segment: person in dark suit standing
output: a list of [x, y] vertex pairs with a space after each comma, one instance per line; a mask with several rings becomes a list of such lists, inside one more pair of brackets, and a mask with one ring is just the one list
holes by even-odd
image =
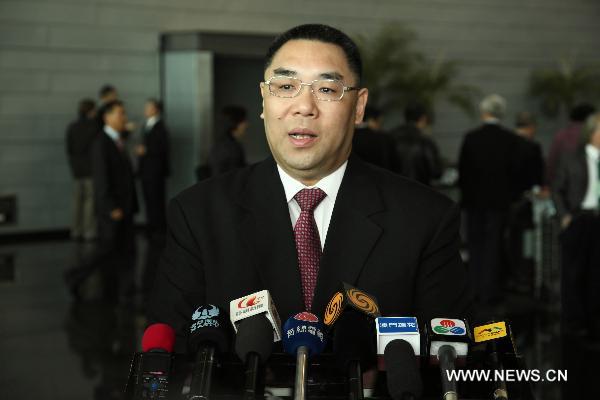
[[145, 105], [144, 112], [146, 119], [141, 134], [143, 143], [136, 147], [136, 153], [139, 158], [138, 173], [141, 183], [146, 213], [146, 220], [149, 237], [163, 234], [166, 229], [166, 179], [169, 175], [170, 170], [169, 153], [169, 134], [162, 117], [162, 103], [156, 99], [149, 99]]
[[600, 114], [596, 113], [587, 118], [581, 128], [581, 144], [575, 151], [562, 157], [552, 185], [552, 194], [562, 228], [559, 238], [561, 246], [561, 331], [563, 338], [563, 368], [568, 369], [573, 378], [563, 388], [564, 398], [592, 398], [594, 395], [590, 383], [595, 377], [595, 366], [594, 357], [590, 357], [590, 351], [596, 351], [600, 342], [600, 323], [597, 318], [600, 313]]
[[519, 161], [518, 154], [519, 138], [515, 133], [502, 126], [500, 122], [505, 114], [506, 102], [500, 95], [488, 95], [480, 104], [481, 117], [483, 125], [467, 133], [461, 147], [459, 159], [459, 182], [462, 204], [466, 214], [467, 224], [467, 236], [469, 256], [469, 271], [472, 285], [480, 301], [487, 306], [494, 307], [502, 304], [501, 289], [506, 268], [505, 264], [506, 254], [503, 250], [504, 238], [510, 204], [513, 202], [516, 190]]
[[68, 126], [66, 134], [66, 149], [71, 173], [75, 181], [73, 197], [74, 206], [73, 213], [73, 223], [70, 236], [75, 239], [93, 240], [96, 236], [96, 225], [94, 213], [93, 186], [91, 168], [91, 152], [92, 144], [97, 134], [97, 127], [94, 120], [96, 109], [94, 101], [90, 99], [84, 99], [79, 102], [78, 113], [78, 119]]
[[209, 163], [212, 176], [218, 175], [247, 165], [246, 161], [245, 152], [241, 142], [247, 131], [248, 126], [247, 113], [243, 107], [232, 105], [223, 108], [221, 112], [221, 119], [225, 127], [221, 135], [216, 138], [216, 142], [211, 151], [209, 158]]
[[393, 170], [395, 153], [395, 143], [393, 139], [383, 131], [382, 127], [383, 119], [380, 111], [374, 108], [367, 106], [365, 110], [364, 119], [365, 121], [357, 126], [354, 133], [352, 148], [353, 153], [363, 160], [378, 166], [389, 170]]
[[599, 338], [600, 325], [597, 321], [597, 317], [600, 313], [600, 114], [596, 113], [589, 117], [582, 129], [582, 145], [574, 152], [564, 158], [557, 170], [555, 183], [552, 187], [552, 193], [563, 231], [561, 235], [562, 253], [562, 293], [564, 321], [571, 332], [579, 331], [595, 335]]
[[120, 281], [122, 277], [129, 276], [132, 269], [135, 252], [133, 218], [138, 206], [134, 183], [134, 176], [125, 141], [122, 137], [127, 121], [123, 103], [115, 99], [105, 105], [103, 132], [95, 139], [92, 149], [92, 174], [94, 186], [95, 207], [98, 231], [98, 243], [90, 260], [67, 272], [65, 277], [70, 290], [76, 299], [80, 297], [79, 288], [88, 277], [98, 269], [102, 274], [105, 300], [118, 301]]
[[267, 288], [283, 320], [306, 309], [321, 317], [332, 295], [346, 282], [376, 296], [383, 314], [415, 315], [423, 319], [441, 315], [466, 315], [469, 303], [467, 271], [459, 256], [459, 214], [457, 206], [445, 196], [390, 172], [366, 163], [351, 154], [354, 126], [362, 121], [369, 91], [361, 85], [361, 60], [357, 45], [345, 34], [330, 26], [311, 24], [295, 27], [277, 37], [270, 47], [265, 58], [264, 79], [260, 84], [265, 132], [272, 156], [259, 163], [200, 182], [176, 196], [170, 203], [168, 235], [149, 309], [149, 321], [168, 323], [177, 330], [176, 351], [185, 351], [188, 320], [198, 305], [209, 303], [228, 309], [230, 300]]
[[426, 185], [431, 186], [434, 179], [440, 178], [443, 172], [442, 163], [437, 146], [428, 133], [431, 123], [430, 113], [423, 105], [416, 103], [406, 105], [404, 112], [405, 120], [405, 124], [394, 129], [389, 133], [395, 139], [395, 172]]

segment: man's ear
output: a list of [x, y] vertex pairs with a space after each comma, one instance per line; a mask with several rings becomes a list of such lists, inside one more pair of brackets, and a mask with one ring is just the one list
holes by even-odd
[[359, 124], [362, 123], [367, 102], [368, 98], [368, 88], [361, 88], [358, 93], [355, 111], [355, 124]]
[[261, 105], [263, 110], [260, 115], [260, 118], [263, 119], [264, 119], [264, 85], [262, 82], [259, 84], [262, 100], [262, 101]]

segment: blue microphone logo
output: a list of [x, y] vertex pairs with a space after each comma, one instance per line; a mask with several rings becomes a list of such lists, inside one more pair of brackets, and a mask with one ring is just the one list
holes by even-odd
[[322, 352], [326, 343], [326, 339], [324, 333], [324, 326], [319, 320], [317, 316], [311, 313], [304, 312], [295, 315], [287, 320], [283, 327], [284, 332], [283, 339], [284, 350], [290, 354], [295, 354], [299, 347], [304, 346], [308, 348], [310, 354], [318, 354]]

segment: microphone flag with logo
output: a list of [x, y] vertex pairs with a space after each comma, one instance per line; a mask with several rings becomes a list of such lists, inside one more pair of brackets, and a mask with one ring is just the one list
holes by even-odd
[[271, 296], [268, 290], [264, 290], [233, 300], [230, 303], [230, 319], [236, 332], [237, 332], [239, 321], [252, 316], [257, 315], [264, 314], [271, 324], [273, 328], [274, 342], [277, 342], [281, 340], [281, 321]]
[[376, 299], [367, 293], [344, 282], [342, 284], [342, 288], [333, 295], [325, 310], [323, 322], [328, 329], [331, 329], [336, 321], [347, 307], [350, 307], [361, 313], [365, 314], [374, 319], [381, 316], [379, 307]]

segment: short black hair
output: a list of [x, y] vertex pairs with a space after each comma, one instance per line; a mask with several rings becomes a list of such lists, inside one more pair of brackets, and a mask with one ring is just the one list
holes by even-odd
[[114, 109], [114, 108], [119, 107], [124, 107], [124, 103], [122, 101], [118, 100], [113, 100], [108, 102], [101, 108], [100, 113], [102, 120], [104, 120], [104, 117]]
[[516, 117], [515, 124], [517, 128], [524, 128], [532, 126], [535, 126], [537, 123], [535, 115], [529, 112], [525, 111], [521, 112], [519, 112]]
[[81, 100], [80, 101], [78, 107], [78, 116], [81, 118], [86, 118], [91, 111], [95, 109], [96, 105], [96, 104], [93, 99], [86, 98]]
[[424, 116], [430, 117], [430, 113], [426, 106], [420, 103], [414, 102], [416, 103], [411, 103], [407, 104], [404, 110], [404, 115], [406, 123], [415, 123]]
[[588, 103], [580, 103], [571, 109], [569, 117], [571, 121], [576, 122], [583, 122], [587, 120], [589, 116], [595, 113], [596, 109], [594, 106]]
[[113, 86], [109, 84], [106, 84], [102, 86], [99, 91], [99, 97], [102, 98], [109, 94], [109, 93], [117, 91], [115, 90], [117, 89]]
[[264, 70], [268, 69], [277, 51], [286, 43], [291, 40], [310, 40], [333, 44], [341, 48], [345, 55], [351, 71], [356, 75], [358, 86], [362, 79], [362, 62], [359, 49], [355, 42], [347, 35], [341, 31], [333, 27], [321, 24], [303, 24], [295, 27], [277, 36], [270, 46], [265, 57]]
[[161, 113], [163, 112], [163, 102], [155, 98], [148, 98], [147, 101], [148, 103], [152, 103], [158, 112]]

